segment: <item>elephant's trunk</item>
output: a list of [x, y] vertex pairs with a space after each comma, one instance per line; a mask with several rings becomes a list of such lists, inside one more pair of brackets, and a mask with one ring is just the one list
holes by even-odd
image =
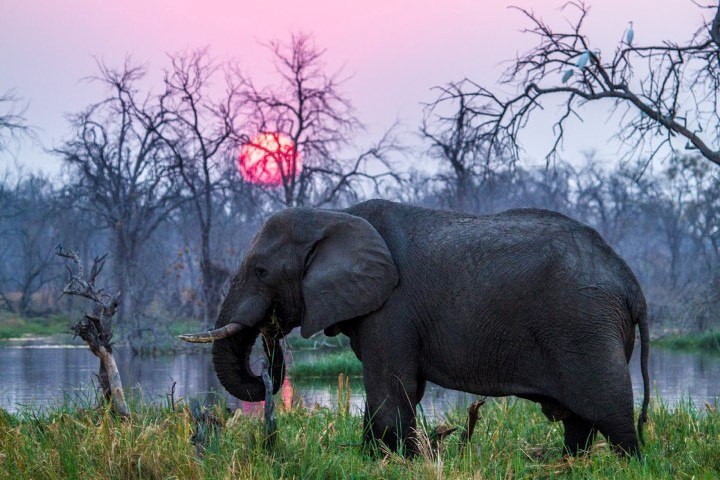
[[[215, 341], [212, 350], [214, 368], [220, 382], [227, 391], [241, 400], [252, 402], [265, 400], [265, 389], [261, 377], [253, 373], [250, 368], [249, 361], [252, 348], [260, 332], [259, 328], [247, 327], [237, 334], [231, 337]], [[264, 342], [265, 353], [269, 360], [271, 377], [273, 382], [273, 394], [278, 391], [284, 379], [285, 368], [283, 352], [278, 338]]]
[[[243, 290], [239, 284], [229, 292], [219, 314], [215, 332], [232, 330], [231, 336], [217, 335], [212, 350], [214, 368], [220, 382], [226, 390], [234, 396], [245, 401], [262, 401], [265, 397], [265, 388], [261, 377], [251, 371], [249, 363], [252, 348], [258, 337], [262, 326], [268, 322], [271, 306], [270, 300], [260, 295], [243, 296]], [[285, 368], [283, 354], [278, 338], [265, 340], [265, 353], [269, 360], [274, 393], [278, 391], [283, 381]]]

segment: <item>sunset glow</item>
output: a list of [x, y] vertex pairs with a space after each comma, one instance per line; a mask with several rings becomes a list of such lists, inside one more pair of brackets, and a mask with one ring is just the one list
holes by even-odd
[[245, 180], [254, 184], [266, 186], [281, 186], [284, 179], [290, 179], [297, 176], [301, 169], [301, 159], [300, 152], [295, 149], [292, 139], [283, 133], [262, 133], [257, 135], [249, 142], [242, 146], [238, 160], [239, 171]]

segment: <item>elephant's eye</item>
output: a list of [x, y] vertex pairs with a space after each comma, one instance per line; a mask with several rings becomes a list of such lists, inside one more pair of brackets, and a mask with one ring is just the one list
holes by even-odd
[[256, 266], [254, 270], [255, 273], [257, 277], [261, 279], [264, 278], [267, 274], [268, 273], [267, 269], [264, 268], [260, 266]]

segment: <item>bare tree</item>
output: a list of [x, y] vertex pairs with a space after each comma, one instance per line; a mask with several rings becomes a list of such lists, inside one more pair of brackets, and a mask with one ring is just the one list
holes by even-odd
[[503, 167], [512, 168], [513, 160], [511, 156], [505, 155], [499, 143], [492, 149], [488, 149], [491, 138], [482, 128], [482, 124], [478, 124], [478, 113], [484, 106], [478, 103], [475, 95], [464, 91], [467, 81], [436, 88], [439, 92], [435, 101], [425, 106], [425, 111], [420, 130], [420, 136], [430, 144], [430, 155], [441, 163], [441, 167], [450, 171], [438, 173], [438, 179], [447, 186], [450, 200], [449, 208], [465, 211], [475, 209], [472, 200], [477, 200], [476, 181], [481, 186]]
[[646, 164], [659, 154], [671, 155], [682, 149], [696, 150], [711, 162], [720, 165], [720, 111], [718, 103], [720, 87], [720, 63], [717, 56], [720, 43], [720, 10], [715, 6], [704, 8], [715, 9], [714, 18], [704, 24], [690, 40], [682, 43], [670, 40], [654, 45], [635, 44], [629, 31], [619, 41], [613, 54], [601, 54], [584, 32], [584, 22], [589, 10], [585, 3], [573, 1], [567, 3], [565, 9], [575, 14], [567, 29], [557, 31], [530, 10], [517, 8], [531, 23], [525, 32], [538, 38], [537, 46], [517, 57], [502, 79], [505, 86], [518, 88], [519, 94], [505, 97], [473, 82], [464, 84], [464, 94], [474, 95], [485, 107], [476, 111], [476, 123], [490, 136], [489, 149], [497, 143], [511, 146], [517, 157], [521, 133], [529, 118], [539, 109], [543, 109], [551, 99], [556, 103], [560, 98], [563, 111], [554, 124], [554, 141], [547, 156], [548, 160], [554, 159], [563, 140], [567, 122], [580, 116], [585, 104], [605, 101], [621, 115], [616, 136], [624, 144], [627, 156], [642, 155]]
[[26, 134], [30, 132], [25, 115], [26, 110], [26, 106], [22, 106], [20, 100], [13, 91], [8, 91], [0, 95], [0, 110], [4, 110], [4, 113], [0, 113], [0, 152], [4, 151], [8, 146], [9, 142], [19, 134]]
[[689, 231], [698, 253], [704, 261], [705, 273], [711, 276], [715, 274], [715, 268], [720, 260], [720, 173], [715, 170], [709, 170], [706, 163], [700, 158], [689, 156], [685, 156], [678, 159], [679, 165], [685, 180], [690, 184], [690, 199], [685, 210], [685, 218], [689, 225]]
[[[282, 153], [287, 161], [276, 161], [281, 179], [279, 188], [266, 189], [273, 199], [285, 206], [320, 205], [332, 202], [343, 194], [353, 196], [355, 190], [364, 184], [378, 191], [384, 180], [398, 179], [389, 162], [389, 155], [398, 148], [392, 128], [376, 143], [353, 158], [342, 158], [341, 151], [349, 146], [351, 137], [363, 127], [354, 114], [351, 103], [341, 92], [342, 82], [339, 72], [327, 75], [323, 58], [325, 51], [317, 47], [306, 33], [293, 34], [288, 45], [274, 40], [269, 44], [279, 81], [278, 85], [261, 88], [250, 78], [246, 78], [242, 98], [246, 105], [250, 128], [256, 133], [283, 134], [292, 140], [291, 151]], [[255, 148], [266, 149], [264, 145], [257, 144]]]
[[171, 69], [166, 71], [164, 76], [165, 92], [163, 100], [166, 111], [167, 126], [156, 131], [172, 152], [172, 171], [179, 179], [183, 187], [183, 194], [187, 200], [200, 232], [200, 264], [204, 309], [204, 320], [207, 325], [215, 319], [221, 297], [222, 285], [229, 275], [228, 269], [220, 264], [215, 251], [216, 245], [212, 233], [219, 214], [223, 207], [223, 191], [228, 188], [228, 169], [238, 176], [232, 158], [236, 154], [238, 110], [239, 105], [237, 77], [226, 71], [223, 93], [216, 99], [211, 96], [211, 84], [223, 71], [210, 57], [206, 49], [202, 49], [171, 55]]
[[[6, 206], [13, 216], [2, 223], [6, 228], [0, 228], [0, 238], [6, 246], [2, 255], [3, 267], [9, 267], [8, 271], [3, 273], [4, 268], [0, 268], [0, 280], [4, 279], [0, 288], [0, 297], [6, 305], [12, 306], [19, 315], [26, 316], [32, 313], [31, 302], [32, 296], [56, 278], [52, 251], [59, 211], [55, 206], [56, 194], [51, 183], [45, 178], [32, 175], [25, 177], [20, 173], [11, 199]], [[7, 297], [8, 290], [19, 295], [13, 301]]]
[[580, 218], [597, 228], [605, 240], [613, 246], [617, 248], [635, 223], [638, 212], [639, 200], [639, 194], [635, 180], [637, 175], [633, 170], [621, 167], [610, 170], [605, 170], [600, 167], [592, 155], [587, 155], [587, 165], [578, 172], [575, 179], [577, 194], [575, 202], [575, 209], [579, 214]]
[[689, 235], [685, 215], [685, 211], [691, 200], [692, 194], [686, 173], [680, 167], [681, 163], [675, 158], [665, 171], [663, 176], [642, 181], [642, 205], [650, 219], [656, 223], [660, 232], [665, 236], [665, 242], [669, 255], [669, 290], [676, 293], [680, 282], [683, 264], [683, 246]]
[[124, 293], [124, 304], [117, 317], [122, 321], [125, 313], [133, 314], [137, 306], [135, 301], [138, 293], [133, 291], [131, 280], [142, 248], [158, 228], [183, 201], [169, 175], [170, 155], [157, 132], [167, 121], [162, 99], [157, 100], [149, 95], [141, 95], [138, 85], [146, 73], [128, 59], [120, 69], [112, 69], [100, 63], [100, 75], [91, 78], [108, 89], [108, 96], [70, 118], [76, 132], [56, 151], [70, 169], [73, 195], [85, 199], [82, 208], [91, 213], [111, 232], [115, 282]]

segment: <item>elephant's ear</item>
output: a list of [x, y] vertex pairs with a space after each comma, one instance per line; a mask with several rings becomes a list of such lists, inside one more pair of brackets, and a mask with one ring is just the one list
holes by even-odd
[[381, 307], [399, 281], [398, 271], [384, 240], [371, 224], [360, 217], [338, 212], [320, 212], [316, 218], [320, 236], [308, 256], [302, 286], [305, 307], [300, 334], [305, 338], [336, 323], [369, 313]]

